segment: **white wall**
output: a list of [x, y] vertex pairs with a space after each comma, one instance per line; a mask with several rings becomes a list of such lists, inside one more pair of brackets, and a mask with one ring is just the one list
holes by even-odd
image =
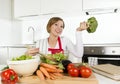
[[[112, 43], [120, 43], [120, 38], [119, 40], [120, 36], [119, 31], [120, 31], [120, 27], [119, 23], [120, 24], [119, 20], [120, 16], [120, 13], [115, 13], [117, 14], [108, 14], [94, 15], [98, 21], [98, 27], [95, 33], [88, 33], [87, 31], [83, 31], [83, 43], [86, 44], [95, 44]], [[32, 32], [33, 34], [32, 30], [29, 32], [27, 32], [27, 30], [29, 26], [33, 26], [35, 29], [35, 40], [37, 40], [41, 38], [43, 38], [49, 35], [47, 34], [46, 29], [46, 25], [50, 17], [42, 17], [44, 18], [40, 18], [35, 20], [23, 21], [23, 34], [22, 39], [23, 37], [23, 43], [27, 43], [27, 42], [31, 43], [32, 39]], [[78, 26], [79, 26], [80, 22], [85, 21], [90, 17], [93, 17], [91, 16], [77, 16], [75, 17], [61, 17], [64, 19], [65, 23], [65, 28], [63, 34], [65, 36], [69, 38], [73, 41], [74, 44], [75, 42], [75, 31]]]
[[120, 28], [120, 24], [119, 26], [120, 22], [119, 20], [120, 16], [120, 13], [116, 13], [112, 14], [113, 13], [109, 14], [105, 14], [99, 15], [94, 16], [97, 18], [98, 22], [98, 27], [95, 33], [91, 33], [91, 34], [85, 32], [85, 34], [83, 31], [84, 35], [83, 33], [83, 38], [84, 44], [96, 44], [111, 43], [120, 43], [120, 38], [119, 40], [120, 36], [120, 32], [119, 34]]
[[11, 37], [11, 43], [9, 44], [22, 44], [22, 21], [12, 20], [11, 35], [10, 33]]

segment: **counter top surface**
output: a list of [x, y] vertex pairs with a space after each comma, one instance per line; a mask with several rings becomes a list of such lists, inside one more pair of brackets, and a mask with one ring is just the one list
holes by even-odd
[[[102, 46], [107, 47], [120, 47], [120, 43], [116, 43], [112, 44], [113, 43], [109, 44], [103, 43], [105, 44], [83, 44], [85, 48], [86, 47], [104, 47]], [[1, 44], [0, 46], [8, 47], [15, 46], [20, 46], [33, 45], [34, 46], [36, 44]]]
[[21, 47], [25, 47], [25, 49], [27, 45], [32, 46], [36, 46], [33, 44], [10, 44], [8, 45], [0, 45], [0, 47], [11, 48], [12, 46], [12, 48], [16, 47], [14, 48], [19, 47], [17, 48]]
[[106, 77], [98, 74], [96, 73], [94, 73], [99, 82], [99, 84], [120, 84], [120, 81], [117, 81]]
[[85, 47], [120, 47], [120, 43], [104, 43], [102, 44], [84, 44]]
[[[99, 84], [120, 84], [120, 81], [113, 80], [104, 76], [100, 75], [96, 73], [94, 73], [96, 77], [98, 80]], [[0, 70], [4, 68], [6, 65], [0, 65]], [[0, 79], [1, 80], [1, 76]], [[0, 83], [1, 84], [1, 82]]]

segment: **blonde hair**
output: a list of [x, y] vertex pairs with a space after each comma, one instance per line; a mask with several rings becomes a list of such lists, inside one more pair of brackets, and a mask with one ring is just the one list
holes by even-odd
[[55, 23], [58, 21], [62, 21], [63, 23], [63, 29], [65, 26], [63, 19], [59, 17], [53, 17], [49, 19], [51, 20], [48, 21], [47, 27], [47, 31], [49, 34], [51, 29], [49, 28]]

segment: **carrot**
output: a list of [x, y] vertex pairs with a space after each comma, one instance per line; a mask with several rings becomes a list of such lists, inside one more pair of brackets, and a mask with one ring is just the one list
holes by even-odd
[[57, 72], [63, 72], [63, 70], [61, 69], [57, 69]]
[[57, 65], [53, 65], [54, 67], [59, 68], [59, 66]]
[[56, 76], [52, 73], [49, 73], [50, 75], [50, 79], [54, 80], [55, 78], [56, 80]]
[[48, 72], [53, 73], [59, 72], [63, 72], [63, 70], [59, 69], [52, 69], [44, 67]]
[[52, 73], [56, 72], [56, 69], [52, 69], [44, 67], [48, 72]]
[[61, 73], [53, 73], [54, 75], [59, 77], [63, 77], [63, 74]]
[[55, 65], [44, 63], [39, 64], [44, 67], [46, 67], [52, 69], [56, 69], [56, 67], [54, 66]]
[[46, 69], [44, 67], [40, 66], [40, 69], [43, 74], [48, 78], [50, 79], [50, 76]]
[[43, 74], [40, 70], [37, 70], [36, 73], [38, 77], [42, 80], [45, 80], [45, 78]]

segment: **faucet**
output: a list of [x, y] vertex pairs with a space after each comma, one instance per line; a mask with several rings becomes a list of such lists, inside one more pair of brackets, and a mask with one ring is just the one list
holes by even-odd
[[31, 25], [29, 28], [28, 26], [28, 32], [29, 32], [31, 28], [33, 32], [33, 43], [37, 43], [35, 41], [35, 31], [33, 27]]

